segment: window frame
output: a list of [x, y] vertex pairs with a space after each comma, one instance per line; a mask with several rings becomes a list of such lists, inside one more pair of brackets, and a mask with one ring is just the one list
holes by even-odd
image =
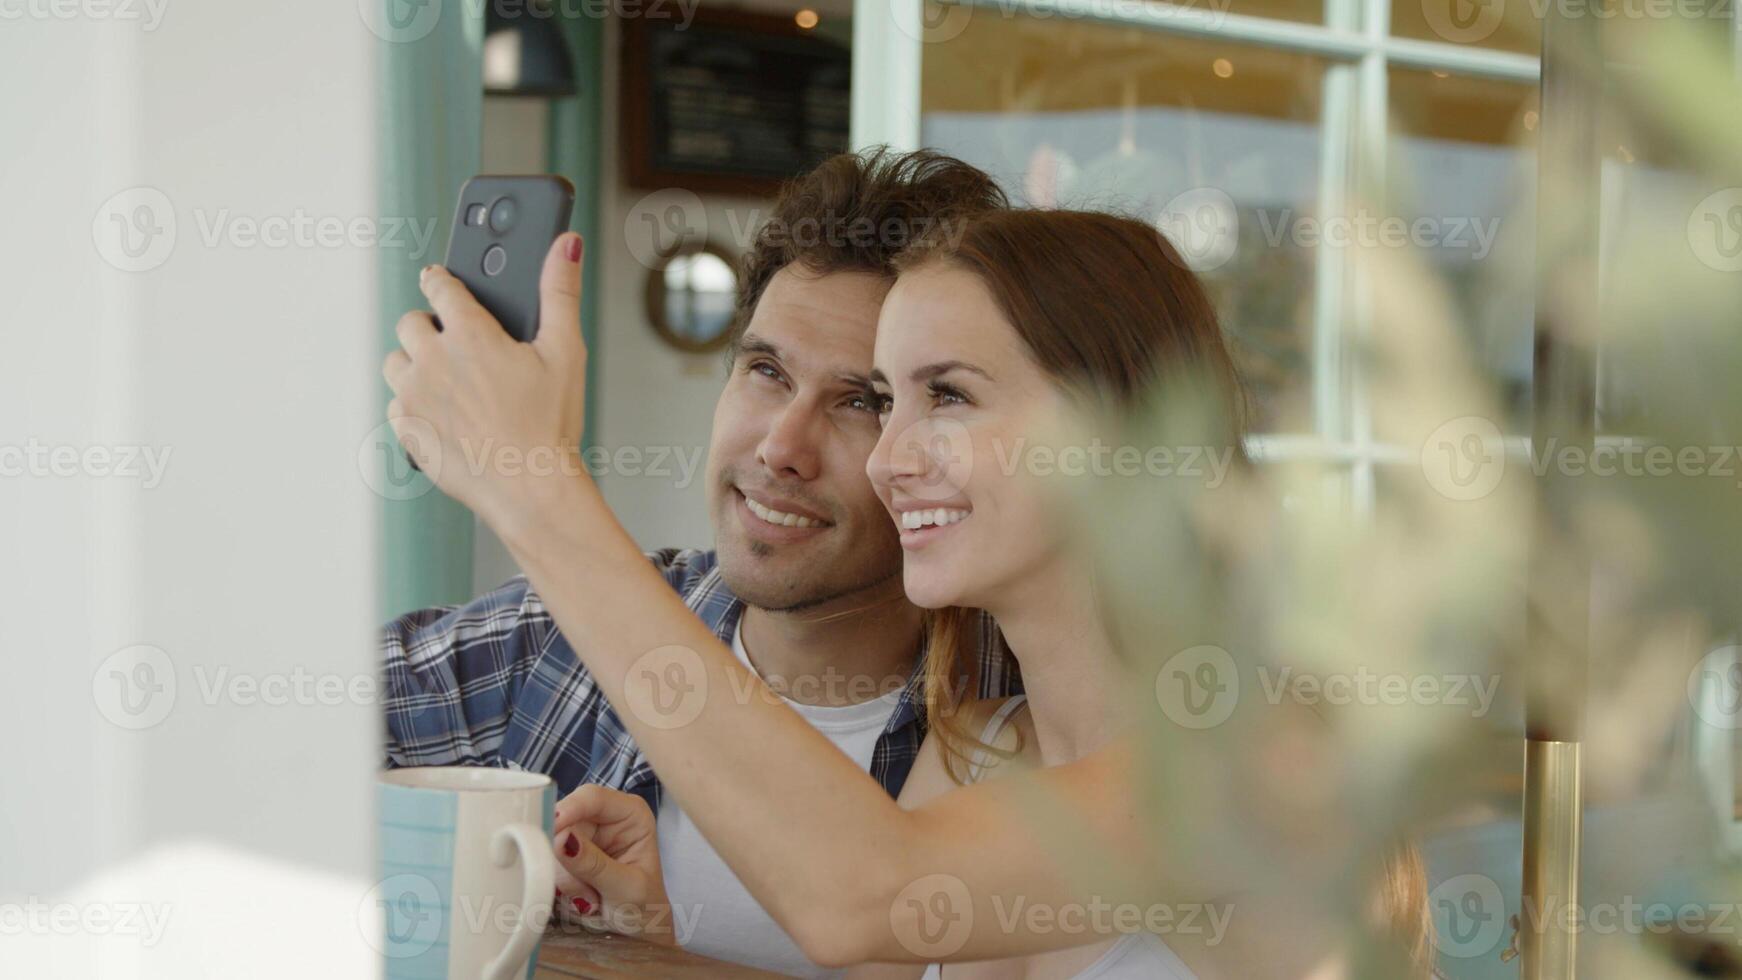
[[[1325, 0], [1324, 23], [1312, 24], [1207, 10], [1152, 0], [937, 0], [941, 5], [1006, 16], [1035, 15], [1147, 29], [1177, 36], [1210, 38], [1316, 56], [1326, 61], [1322, 79], [1318, 201], [1322, 213], [1341, 214], [1358, 181], [1383, 184], [1389, 109], [1389, 70], [1392, 66], [1534, 84], [1540, 82], [1540, 58], [1453, 43], [1390, 36], [1391, 0]], [[1355, 514], [1371, 515], [1375, 502], [1376, 467], [1416, 461], [1413, 450], [1376, 441], [1365, 379], [1351, 367], [1349, 353], [1373, 325], [1359, 269], [1341, 249], [1315, 250], [1311, 358], [1313, 425], [1307, 434], [1257, 433], [1248, 436], [1248, 447], [1256, 461], [1313, 460], [1344, 465], [1344, 494]], [[919, 147], [921, 130], [920, 72], [924, 48], [920, 37], [926, 0], [855, 0], [851, 140], [855, 149], [882, 143], [901, 150]], [[1522, 440], [1508, 439], [1509, 450], [1522, 451]]]

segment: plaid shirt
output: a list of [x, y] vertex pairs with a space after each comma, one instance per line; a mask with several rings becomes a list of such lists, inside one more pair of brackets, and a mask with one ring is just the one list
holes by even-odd
[[[649, 763], [528, 582], [519, 575], [504, 586], [468, 604], [416, 611], [389, 623], [382, 632], [388, 766], [475, 765], [515, 768], [551, 775], [561, 797], [583, 784], [598, 784], [639, 795], [658, 813], [660, 785]], [[713, 551], [665, 549], [648, 556], [699, 619], [729, 647], [745, 605], [725, 587]], [[925, 735], [920, 672], [916, 666], [874, 751], [870, 772], [893, 797], [905, 782]], [[1020, 691], [1020, 681], [1000, 636], [985, 616], [979, 631], [979, 697], [997, 697]]]

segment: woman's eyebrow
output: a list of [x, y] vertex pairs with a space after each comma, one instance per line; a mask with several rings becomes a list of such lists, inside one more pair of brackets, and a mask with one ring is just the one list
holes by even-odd
[[928, 381], [955, 370], [966, 370], [977, 374], [989, 381], [994, 380], [990, 374], [978, 366], [959, 360], [949, 360], [928, 365], [914, 370], [910, 375], [910, 379], [915, 382]]
[[[917, 383], [928, 381], [954, 370], [966, 370], [978, 374], [990, 382], [994, 380], [988, 372], [978, 366], [958, 360], [951, 360], [932, 364], [913, 370], [909, 379]], [[869, 376], [871, 383], [889, 386], [887, 376], [879, 369], [874, 367]]]

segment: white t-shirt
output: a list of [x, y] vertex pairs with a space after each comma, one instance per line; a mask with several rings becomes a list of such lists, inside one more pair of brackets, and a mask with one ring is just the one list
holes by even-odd
[[[768, 916], [668, 792], [663, 794], [657, 816], [658, 842], [667, 895], [673, 905], [673, 921], [681, 945], [694, 953], [802, 977], [840, 977], [845, 971], [828, 970], [811, 963], [779, 925]], [[862, 768], [869, 770], [874, 749], [899, 701], [900, 689], [876, 699], [842, 707], [814, 706], [786, 702]], [[733, 652], [754, 671], [742, 642], [742, 619], [733, 637]]]

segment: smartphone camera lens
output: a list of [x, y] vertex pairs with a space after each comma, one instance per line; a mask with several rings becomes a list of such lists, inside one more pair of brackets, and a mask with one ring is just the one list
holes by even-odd
[[493, 277], [500, 275], [507, 265], [507, 253], [501, 245], [492, 245], [485, 252], [482, 262], [482, 269], [486, 276]]
[[472, 204], [467, 208], [465, 222], [468, 226], [481, 227], [486, 223], [487, 208], [481, 204]]
[[499, 234], [505, 234], [513, 225], [517, 216], [517, 209], [513, 200], [509, 198], [500, 198], [492, 205], [489, 212], [489, 224], [492, 230]]

